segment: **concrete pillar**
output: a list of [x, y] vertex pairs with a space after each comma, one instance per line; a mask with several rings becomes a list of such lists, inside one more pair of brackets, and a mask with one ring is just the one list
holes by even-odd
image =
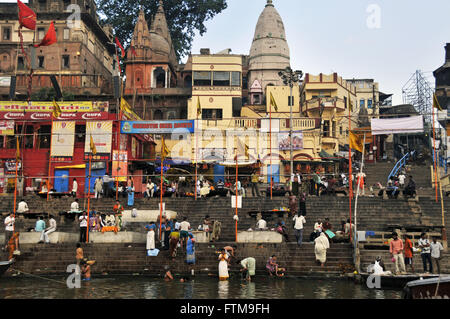
[[168, 88], [168, 72], [166, 69], [165, 74], [165, 88]]

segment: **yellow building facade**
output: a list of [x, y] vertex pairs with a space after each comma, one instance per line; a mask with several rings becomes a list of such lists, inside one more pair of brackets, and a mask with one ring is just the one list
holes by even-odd
[[348, 135], [349, 121], [348, 121], [350, 101], [354, 107], [351, 113], [351, 124], [352, 128], [357, 127], [357, 121], [358, 109], [355, 107], [357, 99], [356, 90], [355, 86], [344, 80], [336, 73], [329, 75], [320, 74], [316, 75], [306, 74], [301, 90], [301, 115], [313, 118], [319, 118], [321, 122], [319, 136], [320, 140], [319, 143], [321, 149], [332, 155], [339, 152], [339, 145], [343, 145], [348, 144]]

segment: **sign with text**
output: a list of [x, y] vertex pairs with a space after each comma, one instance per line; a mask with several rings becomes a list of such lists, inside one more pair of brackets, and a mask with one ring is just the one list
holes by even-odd
[[75, 121], [54, 121], [52, 129], [52, 134], [51, 157], [73, 157], [75, 134]]
[[128, 163], [127, 152], [129, 151], [123, 150], [115, 150], [113, 151], [112, 162], [112, 177], [116, 177], [119, 182], [125, 182], [127, 181], [128, 169]]
[[93, 160], [103, 160], [108, 159], [111, 153], [112, 135], [112, 131], [113, 121], [90, 121], [86, 123], [86, 127], [85, 150], [85, 158], [89, 158], [89, 154], [91, 153], [90, 142], [91, 135], [97, 151], [97, 154], [93, 156]]
[[14, 135], [14, 121], [0, 121], [0, 135]]
[[[27, 120], [40, 121], [38, 120], [46, 121], [50, 121], [52, 118], [52, 112], [16, 112], [18, 111], [4, 112], [0, 111], [0, 120]], [[107, 120], [110, 114], [106, 112], [66, 112], [61, 114], [58, 118], [58, 120]]]
[[[13, 111], [20, 112], [52, 112], [53, 108], [53, 102], [40, 102], [12, 101], [0, 101], [0, 112], [9, 112]], [[62, 112], [108, 112], [109, 108], [109, 102], [74, 101], [69, 101], [67, 102], [58, 102]]]
[[185, 132], [194, 133], [195, 120], [182, 120], [178, 121], [121, 121], [121, 134], [160, 134], [178, 132]]

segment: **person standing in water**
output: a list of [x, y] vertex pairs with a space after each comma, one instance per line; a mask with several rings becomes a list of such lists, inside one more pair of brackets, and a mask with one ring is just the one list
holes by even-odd
[[218, 257], [219, 263], [218, 269], [219, 271], [219, 279], [220, 281], [224, 281], [228, 280], [229, 276], [228, 269], [228, 255], [225, 250], [226, 249], [222, 249], [221, 252]]

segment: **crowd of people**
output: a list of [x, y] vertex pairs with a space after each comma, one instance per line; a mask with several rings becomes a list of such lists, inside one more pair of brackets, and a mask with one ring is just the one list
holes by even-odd
[[[395, 274], [406, 274], [406, 266], [410, 267], [413, 274], [415, 271], [413, 263], [413, 255], [419, 252], [423, 263], [423, 273], [433, 273], [433, 264], [438, 275], [441, 273], [440, 263], [442, 255], [443, 247], [441, 243], [437, 241], [437, 237], [433, 237], [431, 242], [426, 233], [422, 233], [420, 238], [416, 246], [414, 246], [409, 235], [403, 235], [403, 241], [395, 231], [392, 235], [392, 239], [390, 242], [390, 252], [392, 261], [395, 265]], [[383, 265], [380, 265], [384, 270]]]

